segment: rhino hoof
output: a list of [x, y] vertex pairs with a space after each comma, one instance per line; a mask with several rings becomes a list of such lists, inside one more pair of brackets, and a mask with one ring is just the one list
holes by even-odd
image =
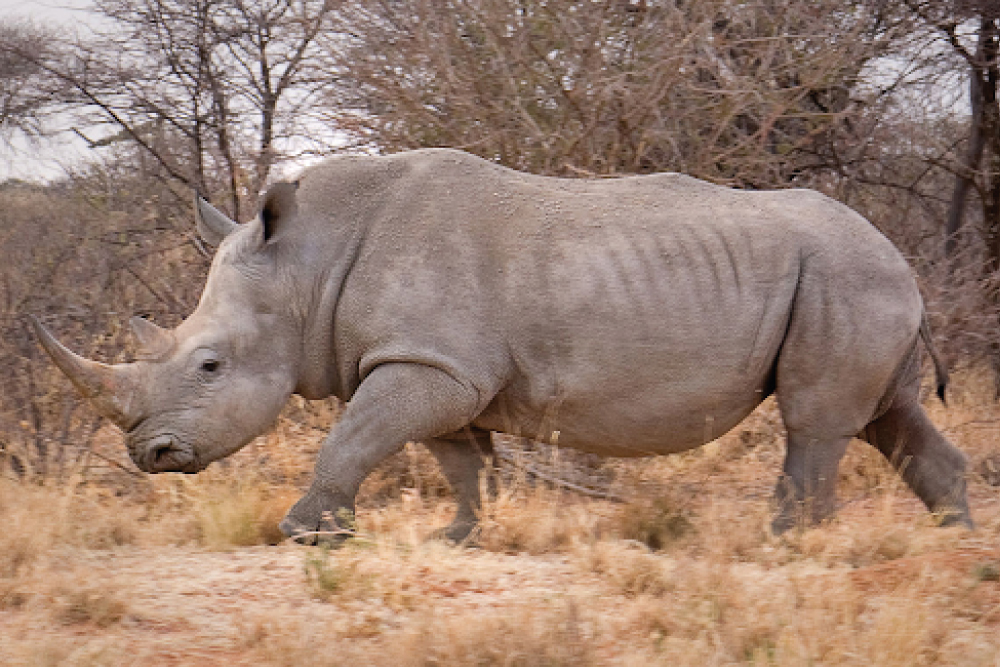
[[464, 523], [453, 524], [441, 529], [436, 530], [429, 536], [428, 540], [437, 540], [460, 546], [473, 546], [477, 543], [478, 533], [475, 531], [476, 523]]
[[958, 511], [942, 512], [937, 515], [937, 525], [940, 527], [963, 527], [970, 530], [974, 530], [975, 526], [967, 510], [963, 511]]
[[316, 544], [316, 529], [311, 530], [286, 518], [279, 523], [279, 530], [289, 539], [303, 545], [312, 546]]
[[319, 546], [334, 549], [341, 547], [353, 534], [349, 531], [345, 531], [335, 524], [331, 525], [324, 525], [310, 529], [286, 518], [279, 523], [279, 530], [290, 540], [305, 546]]

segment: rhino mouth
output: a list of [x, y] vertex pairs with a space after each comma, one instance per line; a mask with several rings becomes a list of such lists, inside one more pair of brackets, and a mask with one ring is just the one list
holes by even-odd
[[133, 449], [132, 456], [133, 460], [140, 469], [148, 473], [178, 472], [185, 473], [196, 473], [204, 468], [191, 446], [182, 442], [172, 435], [160, 435], [138, 445]]

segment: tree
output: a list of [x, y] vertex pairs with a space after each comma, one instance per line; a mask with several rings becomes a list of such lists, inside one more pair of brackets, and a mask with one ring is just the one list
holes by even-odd
[[36, 136], [42, 132], [42, 120], [45, 103], [52, 92], [51, 81], [44, 69], [34, 62], [23, 58], [18, 55], [28, 50], [46, 52], [46, 45], [52, 43], [55, 35], [30, 23], [18, 22], [2, 22], [0, 26], [0, 137], [7, 136], [14, 132], [19, 132], [27, 136]]
[[742, 187], [786, 185], [827, 167], [825, 142], [863, 104], [853, 94], [864, 67], [892, 46], [899, 18], [862, 2], [675, 2], [559, 0], [424, 0], [418, 2], [347, 2], [339, 13], [339, 33], [350, 36], [325, 42], [340, 84], [331, 103], [337, 125], [351, 132], [356, 141], [394, 150], [437, 145], [457, 146], [520, 169], [547, 174], [609, 174], [675, 170]]
[[[314, 100], [330, 79], [316, 67], [316, 39], [326, 29], [333, 10], [332, 0], [95, 0], [95, 10], [106, 26], [95, 35], [68, 45], [55, 57], [26, 48], [7, 49], [24, 63], [43, 70], [65, 84], [68, 93], [53, 101], [56, 107], [84, 114], [79, 132], [96, 148], [123, 140], [138, 145], [160, 166], [160, 177], [206, 193], [220, 195], [235, 218], [241, 217], [244, 199], [255, 196], [291, 141], [308, 139], [313, 147], [322, 144], [310, 133], [317, 128]], [[94, 126], [109, 126], [100, 138]]]
[[[950, 172], [953, 182], [943, 218], [944, 248], [949, 274], [949, 282], [967, 290], [981, 291], [983, 302], [981, 310], [987, 314], [990, 328], [995, 331], [1000, 320], [1000, 100], [997, 93], [1000, 74], [1000, 4], [992, 0], [906, 0], [905, 6], [922, 24], [926, 41], [951, 58], [950, 66], [939, 67], [939, 78], [959, 71], [967, 81], [969, 118], [959, 124], [953, 140], [928, 161], [936, 168]], [[994, 367], [997, 393], [1000, 397], [1000, 337], [995, 334], [986, 337], [990, 357]], [[974, 192], [980, 204], [975, 226], [969, 224], [969, 195]]]
[[975, 188], [980, 193], [987, 253], [986, 272], [993, 273], [1000, 267], [1000, 172], [992, 165], [981, 168], [985, 154], [989, 163], [1000, 158], [1000, 108], [997, 95], [999, 30], [996, 22], [1000, 15], [1000, 6], [996, 3], [971, 1], [951, 2], [907, 0], [906, 6], [926, 24], [943, 44], [964, 64], [968, 79], [968, 101], [971, 112], [964, 153], [960, 152], [953, 158], [955, 181], [944, 227], [946, 254], [953, 259], [959, 250], [958, 235], [964, 225], [969, 191]]

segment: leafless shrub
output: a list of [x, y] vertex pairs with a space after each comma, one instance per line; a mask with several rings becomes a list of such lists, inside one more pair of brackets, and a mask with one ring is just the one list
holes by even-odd
[[86, 458], [96, 456], [89, 445], [102, 422], [81, 403], [72, 388], [45, 359], [27, 323], [29, 313], [47, 320], [78, 352], [112, 362], [125, 360], [131, 341], [123, 326], [131, 314], [152, 315], [162, 323], [173, 323], [194, 304], [207, 263], [188, 230], [187, 196], [179, 201], [171, 190], [148, 187], [141, 170], [127, 169], [124, 155], [115, 169], [95, 167], [79, 174], [71, 183], [47, 187], [10, 183], [0, 186], [0, 202], [5, 212], [5, 227], [0, 233], [0, 251], [5, 260], [0, 268], [0, 363], [7, 371], [0, 380], [0, 460], [0, 464], [17, 475], [63, 475]]
[[826, 166], [810, 157], [831, 137], [831, 132], [859, 107], [851, 92], [865, 64], [890, 48], [901, 17], [872, 11], [867, 3], [650, 3], [561, 1], [513, 3], [500, 0], [426, 1], [414, 3], [373, 2], [345, 3], [339, 13], [345, 36], [329, 43], [332, 64], [341, 75], [334, 103], [336, 123], [362, 141], [389, 150], [438, 145], [457, 146], [528, 172], [579, 176], [673, 170], [740, 186], [761, 187], [786, 184], [812, 168]]

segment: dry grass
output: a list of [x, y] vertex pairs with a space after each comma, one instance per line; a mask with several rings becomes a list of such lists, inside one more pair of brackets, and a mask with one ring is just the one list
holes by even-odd
[[336, 599], [364, 599], [375, 593], [376, 574], [365, 570], [365, 553], [358, 550], [366, 543], [355, 540], [347, 543], [334, 557], [327, 548], [319, 548], [306, 557], [304, 565], [305, 576], [312, 595], [315, 599], [327, 602]]
[[603, 664], [601, 646], [578, 601], [568, 600], [555, 605], [528, 600], [504, 608], [477, 612], [473, 618], [445, 613], [433, 608], [416, 618], [403, 629], [382, 631], [377, 620], [369, 619], [369, 624], [349, 625], [312, 618], [291, 620], [259, 619], [246, 625], [241, 636], [243, 647], [250, 653], [255, 664], [294, 667], [309, 665], [328, 667], [365, 664], [407, 667], [458, 665], [535, 667], [580, 666]]
[[112, 512], [101, 495], [82, 487], [76, 478], [59, 485], [53, 483], [38, 485], [21, 484], [0, 478], [0, 512], [3, 528], [0, 532], [0, 579], [16, 577], [29, 571], [36, 561], [58, 546], [66, 546], [87, 549], [106, 549], [133, 543], [137, 534], [137, 518], [143, 512], [141, 507], [119, 505]]
[[506, 553], [525, 553], [534, 555], [565, 552], [580, 542], [588, 542], [598, 539], [606, 530], [608, 515], [615, 512], [595, 502], [577, 499], [570, 500], [565, 492], [540, 488], [525, 490], [516, 488], [502, 489], [497, 498], [484, 501], [478, 544], [484, 549]]
[[[59, 483], [31, 484], [0, 480], [0, 665], [226, 664], [231, 665], [589, 665], [995, 665], [1000, 646], [1000, 492], [975, 473], [968, 480], [978, 530], [939, 529], [883, 460], [861, 443], [853, 444], [841, 471], [840, 491], [844, 506], [836, 519], [821, 527], [776, 537], [769, 533], [770, 496], [783, 451], [776, 407], [769, 402], [739, 430], [696, 452], [646, 461], [608, 463], [629, 503], [607, 503], [528, 483], [522, 474], [501, 480], [499, 496], [485, 504], [478, 549], [456, 548], [425, 538], [447, 523], [454, 508], [435, 464], [423, 448], [410, 447], [367, 481], [360, 499], [359, 528], [365, 538], [336, 551], [281, 545], [274, 526], [308, 479], [296, 466], [307, 467], [318, 431], [301, 419], [283, 421], [278, 429], [229, 461], [198, 476], [112, 477], [82, 473]], [[999, 452], [995, 437], [1000, 415], [987, 377], [968, 372], [955, 381], [948, 410], [929, 402], [932, 417], [976, 464]]]

